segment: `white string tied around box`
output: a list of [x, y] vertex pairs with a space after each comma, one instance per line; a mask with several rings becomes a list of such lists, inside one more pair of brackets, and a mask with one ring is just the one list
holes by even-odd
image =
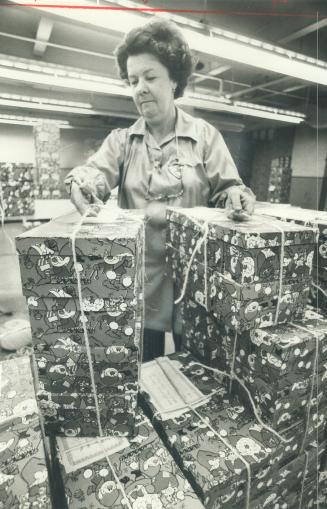
[[[89, 371], [91, 380], [91, 386], [93, 394], [96, 412], [97, 423], [99, 434], [102, 439], [105, 436], [103, 432], [100, 413], [98, 397], [97, 393], [90, 346], [84, 311], [81, 282], [78, 266], [76, 251], [76, 237], [92, 207], [89, 207], [84, 213], [73, 229], [71, 236], [73, 260], [77, 283], [78, 297], [82, 321], [83, 332], [89, 367]], [[129, 501], [124, 488], [117, 475], [108, 455], [106, 453], [105, 457], [114, 477], [115, 481], [123, 496], [122, 502], [126, 503], [128, 509], [133, 509]]]
[[[198, 240], [194, 248], [187, 266], [185, 275], [180, 296], [175, 300], [175, 304], [180, 303], [184, 298], [193, 261], [196, 254], [200, 249], [204, 242], [204, 300], [205, 298], [204, 307], [208, 312], [208, 271], [207, 248], [207, 239], [209, 231], [209, 220], [201, 224], [193, 218], [192, 219], [193, 223], [200, 228], [203, 234]], [[280, 304], [282, 296], [283, 284], [283, 270], [284, 262], [285, 240], [285, 231], [279, 226], [275, 224], [273, 226], [281, 233], [280, 254], [279, 284], [278, 289], [278, 295], [274, 322], [277, 324], [279, 318]], [[259, 224], [270, 224], [270, 221], [262, 221], [262, 218]], [[217, 271], [216, 272], [217, 276], [224, 278], [223, 274]]]
[[[162, 366], [160, 365], [161, 368], [180, 397], [185, 404], [183, 409], [186, 407], [194, 413], [206, 427], [208, 427], [213, 434], [241, 461], [245, 466], [247, 474], [247, 479], [246, 498], [245, 509], [250, 509], [251, 487], [251, 467], [249, 463], [243, 458], [236, 448], [231, 445], [223, 436], [212, 427], [208, 419], [204, 418], [197, 412], [196, 408], [185, 401], [177, 386], [169, 377]], [[160, 412], [155, 412], [152, 419], [153, 419], [159, 415], [160, 417]]]

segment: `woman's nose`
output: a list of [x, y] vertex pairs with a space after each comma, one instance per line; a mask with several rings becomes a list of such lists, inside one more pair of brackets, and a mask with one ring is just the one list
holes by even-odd
[[136, 91], [137, 95], [138, 94], [146, 93], [148, 90], [147, 84], [146, 84], [145, 80], [141, 79], [140, 79], [137, 84]]

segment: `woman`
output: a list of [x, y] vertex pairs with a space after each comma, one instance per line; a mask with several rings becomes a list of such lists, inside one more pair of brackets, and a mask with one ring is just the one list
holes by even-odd
[[82, 214], [89, 204], [107, 200], [113, 187], [119, 186], [119, 204], [122, 208], [143, 209], [148, 220], [146, 224], [144, 361], [164, 354], [164, 332], [172, 329], [176, 350], [180, 347], [180, 321], [174, 308], [173, 283], [165, 262], [165, 211], [167, 206], [183, 207], [206, 206], [230, 206], [237, 211], [243, 209], [251, 214], [254, 206], [254, 194], [243, 185], [231, 156], [219, 132], [205, 121], [193, 117], [175, 107], [174, 100], [182, 95], [192, 72], [192, 58], [188, 45], [175, 25], [166, 21], [153, 21], [140, 28], [133, 29], [118, 48], [116, 54], [121, 78], [129, 84], [140, 117], [129, 129], [117, 129], [111, 132], [95, 155], [91, 156], [85, 165], [74, 169], [67, 179], [71, 186], [71, 200]]

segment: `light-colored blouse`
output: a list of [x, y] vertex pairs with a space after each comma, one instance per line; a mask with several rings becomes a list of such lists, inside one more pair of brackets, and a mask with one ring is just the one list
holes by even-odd
[[180, 333], [180, 322], [174, 309], [174, 295], [173, 282], [165, 258], [165, 211], [167, 206], [182, 207], [208, 206], [217, 206], [225, 190], [234, 185], [243, 185], [230, 153], [220, 133], [206, 121], [193, 117], [177, 107], [177, 115], [175, 132], [163, 139], [159, 145], [148, 131], [144, 119], [140, 117], [130, 128], [113, 130], [107, 137], [98, 151], [89, 158], [84, 168], [96, 178], [100, 170], [106, 177], [106, 199], [112, 189], [119, 185], [118, 203], [120, 207], [130, 209], [145, 209], [149, 219], [146, 223], [145, 278], [145, 327], [157, 330], [169, 331], [174, 327], [175, 332]]

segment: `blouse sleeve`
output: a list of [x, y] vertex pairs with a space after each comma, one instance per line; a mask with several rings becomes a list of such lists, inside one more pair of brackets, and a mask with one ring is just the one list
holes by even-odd
[[119, 183], [121, 171], [123, 166], [126, 142], [127, 138], [127, 129], [115, 129], [107, 136], [100, 147], [97, 152], [90, 156], [84, 165], [74, 168], [67, 176], [65, 180], [66, 184], [70, 185], [73, 180], [75, 175], [82, 175], [86, 178], [99, 190], [100, 198], [106, 201], [109, 197], [111, 192]]
[[209, 205], [216, 206], [226, 195], [225, 191], [232, 186], [243, 186], [243, 183], [230, 153], [225, 143], [221, 134], [212, 126], [206, 122], [204, 122], [203, 137], [203, 144], [204, 148], [203, 159], [204, 165], [210, 186], [210, 190]]

